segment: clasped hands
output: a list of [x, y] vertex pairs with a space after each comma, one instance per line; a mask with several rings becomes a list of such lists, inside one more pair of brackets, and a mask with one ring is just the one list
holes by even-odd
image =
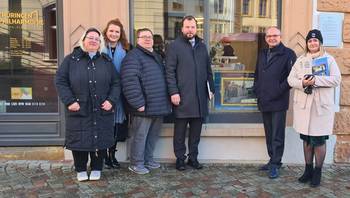
[[[75, 112], [80, 110], [80, 106], [78, 102], [76, 102], [72, 103], [72, 104], [68, 106], [68, 110], [71, 111]], [[106, 111], [110, 111], [112, 108], [112, 104], [107, 100], [106, 100], [102, 103], [101, 108], [102, 109]]]

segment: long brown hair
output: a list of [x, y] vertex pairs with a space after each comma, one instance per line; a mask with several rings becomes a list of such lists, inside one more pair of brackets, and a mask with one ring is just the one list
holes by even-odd
[[123, 25], [122, 24], [118, 18], [117, 18], [109, 21], [106, 26], [102, 33], [103, 36], [106, 43], [108, 43], [110, 42], [107, 36], [107, 32], [110, 25], [114, 25], [119, 26], [121, 32], [120, 35], [119, 41], [122, 45], [123, 49], [128, 50], [130, 49], [130, 46], [126, 38], [126, 36]]

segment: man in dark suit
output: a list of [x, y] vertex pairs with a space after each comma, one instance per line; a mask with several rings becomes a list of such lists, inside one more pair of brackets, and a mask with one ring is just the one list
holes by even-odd
[[296, 59], [296, 55], [294, 51], [284, 46], [281, 42], [281, 31], [276, 27], [269, 27], [265, 32], [265, 40], [268, 45], [268, 49], [264, 49], [259, 53], [255, 71], [254, 90], [258, 100], [258, 109], [262, 112], [265, 134], [268, 153], [270, 159], [268, 163], [260, 168], [260, 170], [269, 170], [269, 177], [273, 179], [279, 177], [279, 169], [282, 164], [281, 162], [284, 149], [286, 114], [289, 104], [289, 94], [290, 86], [288, 85], [287, 78], [292, 67]]
[[[186, 151], [185, 138], [187, 126], [190, 125], [188, 142], [189, 152], [189, 158], [187, 164], [196, 169], [201, 169], [202, 165], [197, 161], [198, 151], [198, 145], [200, 141], [200, 137], [202, 126], [202, 121], [208, 113], [208, 101], [214, 92], [214, 86], [212, 73], [209, 54], [203, 40], [196, 35], [197, 25], [196, 19], [192, 16], [185, 16], [182, 21], [182, 35], [177, 38], [174, 42], [170, 44], [167, 50], [166, 61], [166, 73], [169, 93], [173, 107], [175, 117], [174, 136], [173, 143], [175, 155], [177, 159], [176, 164], [176, 169], [182, 171], [186, 169], [185, 163], [186, 157], [185, 155]], [[211, 90], [208, 91], [207, 82]]]

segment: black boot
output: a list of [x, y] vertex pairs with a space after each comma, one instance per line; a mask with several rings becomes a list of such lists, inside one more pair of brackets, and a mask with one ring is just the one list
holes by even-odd
[[105, 160], [105, 165], [107, 169], [109, 169], [114, 168], [110, 155], [110, 149], [107, 149], [107, 152]]
[[313, 174], [313, 164], [306, 164], [305, 166], [305, 170], [303, 174], [299, 179], [298, 177], [298, 181], [301, 183], [305, 183], [309, 181], [311, 181]]
[[116, 150], [115, 148], [114, 150], [115, 146], [114, 148], [109, 150], [109, 153], [110, 159], [114, 167], [115, 168], [119, 169], [120, 167], [120, 165], [115, 156]]
[[316, 187], [320, 186], [321, 178], [322, 170], [323, 169], [319, 167], [315, 167], [312, 178], [310, 185], [312, 187]]

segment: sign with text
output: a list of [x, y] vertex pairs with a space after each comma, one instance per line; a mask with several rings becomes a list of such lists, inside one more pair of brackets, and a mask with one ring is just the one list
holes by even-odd
[[319, 28], [323, 36], [323, 45], [325, 46], [336, 47], [340, 47], [342, 43], [342, 33], [343, 15], [339, 13], [323, 13], [323, 12], [319, 14]]
[[58, 99], [54, 83], [54, 78], [57, 68], [56, 22], [56, 0], [48, 0], [44, 2], [36, 0], [10, 0], [0, 6], [0, 30], [1, 34], [0, 45], [0, 52], [1, 56], [0, 65], [0, 114], [23, 113], [58, 113]]

